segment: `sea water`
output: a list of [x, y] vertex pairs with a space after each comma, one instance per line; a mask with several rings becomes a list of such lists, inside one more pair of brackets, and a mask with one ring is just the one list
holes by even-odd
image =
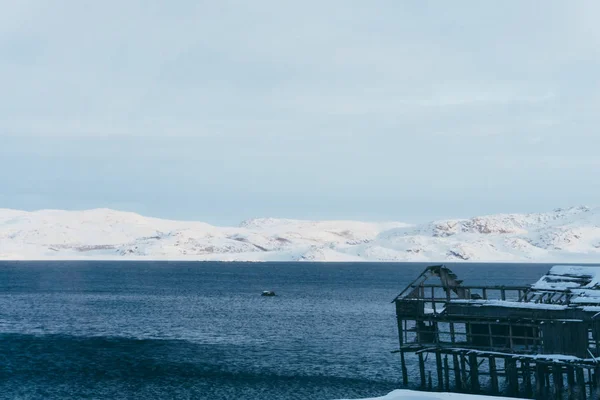
[[[403, 263], [223, 263], [157, 262], [0, 262], [0, 398], [39, 399], [85, 398], [90, 399], [334, 399], [382, 395], [400, 387], [401, 375], [398, 355], [390, 353], [398, 347], [393, 298], [422, 271], [427, 264]], [[485, 264], [446, 264], [467, 284], [519, 285], [532, 283], [548, 270], [549, 265]], [[262, 290], [274, 290], [277, 297], [261, 297]]]

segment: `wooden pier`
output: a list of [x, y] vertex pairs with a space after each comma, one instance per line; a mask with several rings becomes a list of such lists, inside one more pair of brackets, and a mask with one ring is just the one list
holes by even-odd
[[[450, 269], [442, 265], [429, 266], [395, 300], [399, 339], [399, 348], [403, 385], [419, 385], [422, 390], [459, 392], [477, 394], [486, 393], [511, 397], [538, 399], [600, 399], [600, 267], [555, 266], [537, 282], [530, 286], [465, 286]], [[409, 371], [408, 365], [416, 366]]]

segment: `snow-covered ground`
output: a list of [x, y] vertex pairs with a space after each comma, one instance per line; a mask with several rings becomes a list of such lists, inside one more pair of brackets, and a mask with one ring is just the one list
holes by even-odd
[[386, 396], [362, 400], [463, 400], [506, 400], [506, 397], [500, 397], [477, 395], [470, 395], [459, 393], [434, 393], [403, 390], [396, 390]]
[[503, 214], [461, 219], [435, 221], [420, 225], [411, 225], [400, 222], [376, 223], [352, 221], [307, 221], [269, 218], [246, 220], [236, 227], [219, 227], [200, 222], [172, 221], [146, 217], [133, 213], [102, 209], [79, 211], [46, 210], [34, 212], [0, 209], [0, 259], [151, 259], [251, 261], [506, 261], [571, 262], [600, 262], [600, 208], [575, 207], [534, 214]]

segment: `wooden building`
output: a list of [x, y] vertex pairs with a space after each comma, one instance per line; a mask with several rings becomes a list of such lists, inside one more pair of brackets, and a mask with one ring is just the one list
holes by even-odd
[[537, 282], [529, 286], [465, 286], [450, 269], [441, 264], [429, 267], [399, 295], [393, 301], [396, 307], [403, 385], [418, 385], [424, 390], [450, 391], [469, 393], [485, 393], [515, 397], [542, 399], [600, 399], [600, 348], [600, 267], [555, 266]]

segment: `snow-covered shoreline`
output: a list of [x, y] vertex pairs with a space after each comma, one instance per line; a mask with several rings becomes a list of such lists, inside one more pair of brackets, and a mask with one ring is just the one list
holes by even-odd
[[426, 392], [422, 392], [407, 390], [396, 390], [382, 397], [363, 399], [360, 400], [464, 400], [505, 400], [507, 397], [502, 397], [478, 395], [471, 395], [460, 393], [448, 393]]
[[596, 263], [600, 261], [600, 208], [576, 207], [535, 214], [503, 214], [461, 219], [436, 221], [419, 225], [412, 225], [400, 222], [312, 221], [267, 218], [246, 220], [236, 227], [219, 227], [200, 222], [174, 221], [146, 217], [133, 213], [102, 209], [79, 211], [46, 210], [34, 212], [0, 209], [0, 260], [96, 260], [243, 261], [314, 261], [343, 262], [347, 261], [478, 262], [554, 262]]

